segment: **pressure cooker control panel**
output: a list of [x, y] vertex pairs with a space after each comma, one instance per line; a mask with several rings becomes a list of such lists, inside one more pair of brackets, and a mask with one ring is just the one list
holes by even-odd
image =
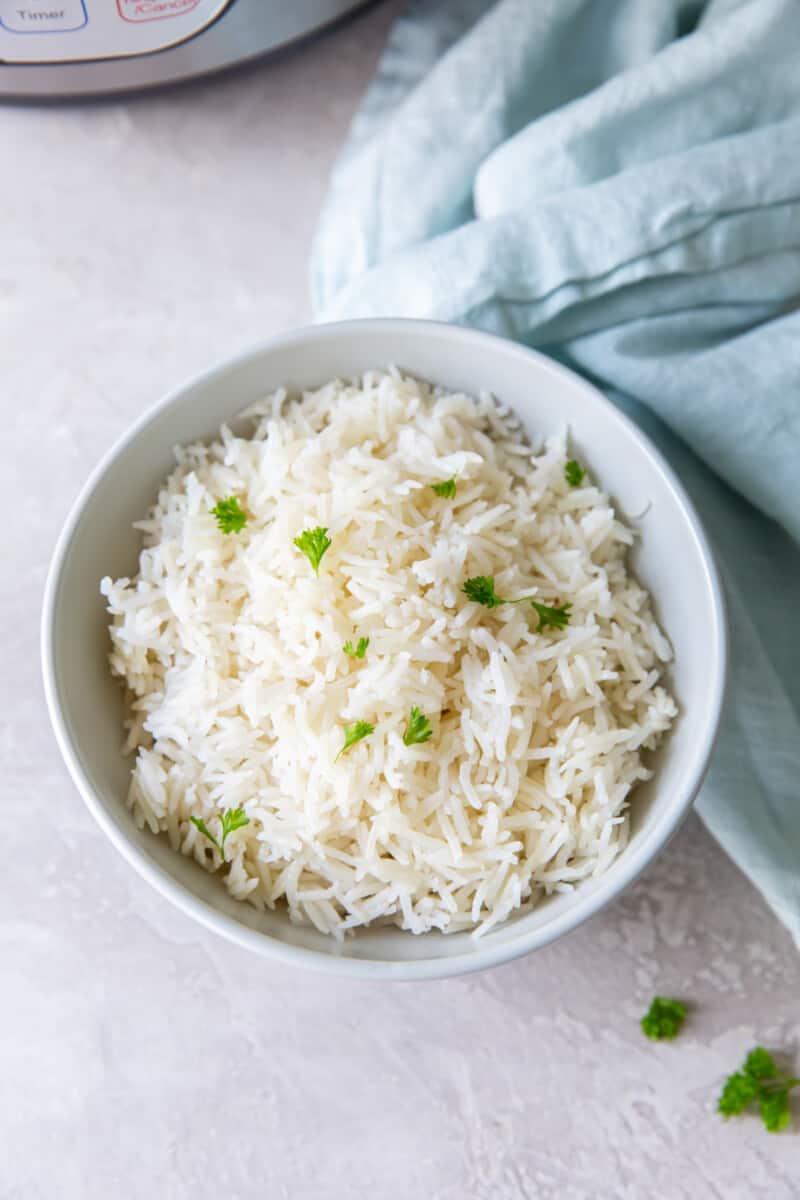
[[184, 41], [205, 28], [229, 6], [232, 0], [48, 0], [0, 0], [0, 61], [10, 64], [71, 62], [140, 55], [160, 50]]

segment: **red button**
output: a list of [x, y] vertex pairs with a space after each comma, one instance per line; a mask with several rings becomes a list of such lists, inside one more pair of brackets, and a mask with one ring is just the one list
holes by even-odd
[[133, 23], [150, 21], [183, 15], [195, 9], [201, 0], [117, 0], [119, 15], [125, 20]]

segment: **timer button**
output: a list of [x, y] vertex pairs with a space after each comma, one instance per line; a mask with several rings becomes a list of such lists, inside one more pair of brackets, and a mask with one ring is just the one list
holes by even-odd
[[61, 33], [80, 29], [87, 25], [87, 15], [83, 0], [62, 0], [56, 3], [39, 0], [0, 0], [0, 25], [11, 32], [25, 34]]

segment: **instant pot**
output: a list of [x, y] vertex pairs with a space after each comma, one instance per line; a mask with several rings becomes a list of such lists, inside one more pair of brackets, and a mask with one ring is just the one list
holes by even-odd
[[54, 98], [135, 90], [173, 82], [240, 63], [287, 45], [328, 25], [366, 4], [367, 0], [48, 0], [0, 0], [0, 98]]

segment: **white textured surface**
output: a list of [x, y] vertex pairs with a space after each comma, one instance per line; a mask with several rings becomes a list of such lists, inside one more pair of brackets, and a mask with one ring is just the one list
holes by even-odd
[[[655, 866], [618, 904], [562, 943], [490, 974], [441, 983], [387, 987], [329, 980], [273, 967], [216, 940], [170, 909], [127, 868], [93, 826], [63, 769], [45, 717], [39, 679], [36, 623], [47, 560], [70, 500], [98, 456], [146, 404], [209, 361], [308, 318], [305, 272], [309, 239], [329, 166], [397, 5], [389, 3], [302, 52], [236, 77], [133, 103], [49, 109], [1, 108], [0, 301], [4, 415], [2, 558], [2, 870], [0, 874], [0, 1196], [5, 1200], [106, 1200], [279, 1197], [289, 1200], [551, 1200], [800, 1197], [800, 1133], [770, 1138], [753, 1119], [725, 1125], [711, 1111], [719, 1082], [755, 1040], [800, 1054], [800, 964], [790, 941], [743, 878], [693, 819]], [[651, 1045], [636, 1023], [656, 989], [686, 997], [695, 1007], [686, 1032], [674, 1046]]]

